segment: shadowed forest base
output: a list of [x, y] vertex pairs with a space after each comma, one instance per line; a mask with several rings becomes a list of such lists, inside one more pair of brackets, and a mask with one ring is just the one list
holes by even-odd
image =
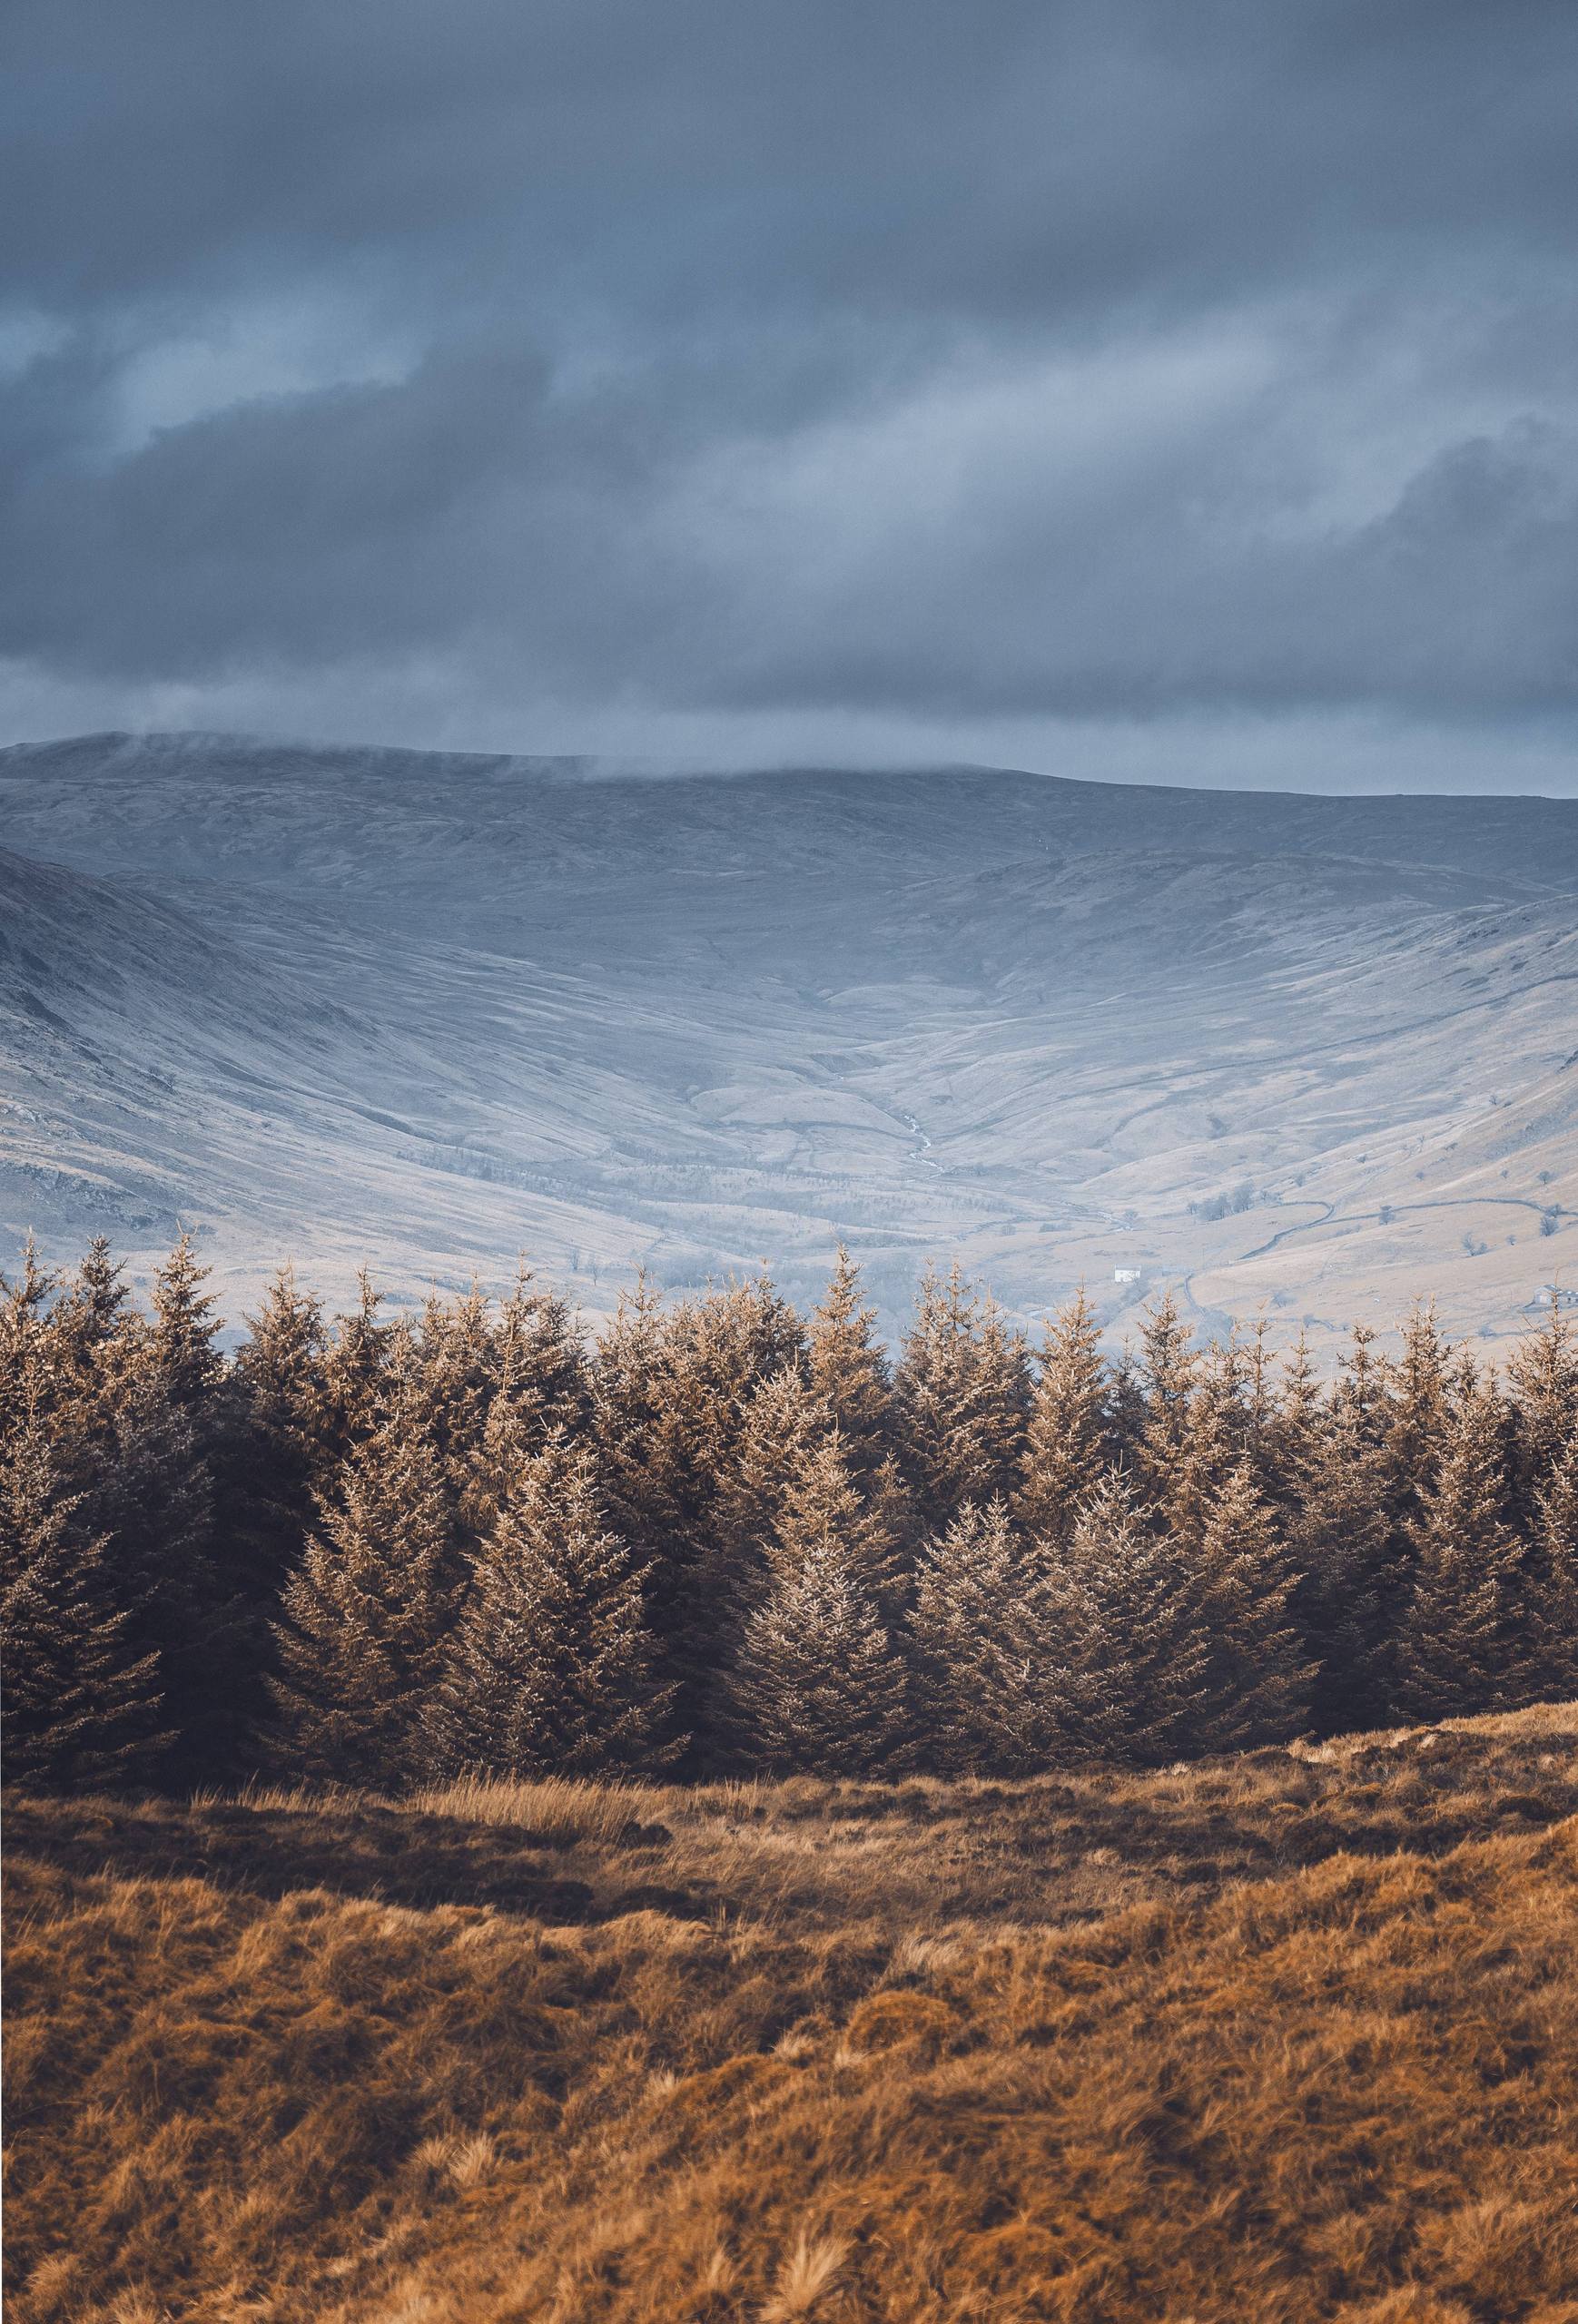
[[1572, 2133], [1578, 2092], [1578, 1708], [1277, 1748], [1155, 1772], [1089, 1769], [1014, 1782], [462, 1783], [395, 1801], [283, 1791], [202, 1801], [14, 1798], [9, 1814], [9, 2267], [17, 2324], [501, 2324], [509, 2319], [725, 2323], [1253, 2318], [1371, 2324], [1570, 2324], [1578, 2314]]

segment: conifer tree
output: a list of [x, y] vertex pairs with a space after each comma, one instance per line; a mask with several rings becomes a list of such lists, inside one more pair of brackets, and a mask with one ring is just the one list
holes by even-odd
[[900, 1460], [901, 1431], [891, 1369], [876, 1334], [876, 1313], [864, 1295], [861, 1271], [841, 1244], [828, 1288], [807, 1324], [806, 1375], [812, 1390], [825, 1406], [831, 1424], [836, 1427], [847, 1464], [870, 1512], [893, 1544], [891, 1573], [881, 1598], [883, 1619], [891, 1627], [901, 1620], [908, 1600], [912, 1555], [917, 1530], [916, 1504]]
[[1576, 1430], [1537, 1490], [1529, 1561], [1532, 1571], [1528, 1609], [1534, 1685], [1532, 1691], [1547, 1699], [1565, 1700], [1578, 1696], [1578, 1433]]
[[285, 1588], [278, 1635], [279, 1676], [272, 1682], [283, 1735], [283, 1757], [291, 1769], [318, 1778], [389, 1787], [403, 1781], [419, 1755], [416, 1743], [459, 1597], [443, 1465], [410, 1404], [398, 1403], [380, 1428], [348, 1455], [337, 1495], [321, 1505], [319, 1527], [309, 1537], [301, 1564]]
[[488, 1303], [476, 1284], [447, 1302], [430, 1292], [418, 1325], [401, 1392], [414, 1402], [418, 1422], [431, 1442], [442, 1463], [452, 1510], [459, 1514], [471, 1488], [501, 1374], [500, 1351], [495, 1341]]
[[850, 1465], [865, 1509], [872, 1539], [883, 1544], [880, 1571], [873, 1566], [879, 1605], [884, 1622], [895, 1635], [913, 1599], [916, 1512], [914, 1500], [896, 1458], [888, 1454], [874, 1472], [862, 1472], [857, 1457]]
[[194, 1413], [172, 1401], [163, 1376], [144, 1364], [135, 1343], [130, 1361], [104, 1376], [88, 1418], [92, 1459], [79, 1467], [84, 1521], [105, 1538], [119, 1577], [116, 1592], [133, 1609], [133, 1635], [141, 1649], [157, 1653], [170, 1746], [163, 1777], [175, 1788], [229, 1778], [248, 1770], [251, 1721], [258, 1707], [254, 1686], [257, 1630], [242, 1594], [217, 1563], [214, 1481]]
[[1183, 1476], [1188, 1448], [1190, 1413], [1199, 1364], [1191, 1333], [1181, 1318], [1175, 1295], [1169, 1289], [1147, 1311], [1141, 1325], [1139, 1380], [1145, 1406], [1133, 1464], [1139, 1501], [1161, 1511], [1170, 1507]]
[[58, 1271], [41, 1266], [30, 1236], [25, 1247], [22, 1274], [14, 1282], [0, 1274], [0, 1464], [6, 1459], [8, 1447], [29, 1430], [43, 1434], [59, 1492], [72, 1497], [93, 1471], [87, 1424], [96, 1350], [73, 1283], [65, 1284]]
[[475, 1557], [500, 1512], [517, 1492], [521, 1467], [543, 1446], [544, 1439], [535, 1426], [531, 1406], [518, 1402], [511, 1393], [508, 1366], [498, 1392], [492, 1402], [461, 1505], [464, 1525], [463, 1556]]
[[764, 1275], [710, 1289], [703, 1298], [682, 1302], [671, 1317], [669, 1356], [673, 1417], [678, 1425], [684, 1482], [680, 1497], [688, 1518], [705, 1523], [740, 1443], [746, 1403], [754, 1385], [790, 1366], [803, 1370], [805, 1358], [804, 1334], [798, 1316]]
[[112, 1350], [125, 1338], [128, 1327], [127, 1289], [122, 1266], [114, 1261], [106, 1237], [92, 1238], [77, 1270], [54, 1304], [49, 1316], [49, 1335], [61, 1367], [74, 1378], [80, 1389], [100, 1374]]
[[914, 1758], [922, 1768], [952, 1772], [1026, 1773], [1048, 1763], [1058, 1737], [1051, 1666], [1059, 1641], [1057, 1607], [1047, 1584], [1045, 1561], [1011, 1522], [1007, 1505], [1000, 1496], [982, 1511], [969, 1503], [921, 1553], [910, 1631], [913, 1653]]
[[1110, 1437], [1109, 1384], [1100, 1351], [1100, 1324], [1081, 1287], [1047, 1328], [1026, 1431], [1022, 1483], [1014, 1503], [1014, 1516], [1025, 1531], [1045, 1542], [1062, 1542], [1070, 1537], [1083, 1500], [1100, 1485], [1114, 1450]]
[[399, 1324], [384, 1321], [380, 1312], [384, 1301], [364, 1269], [358, 1274], [359, 1298], [356, 1312], [338, 1318], [321, 1358], [321, 1373], [331, 1472], [314, 1481], [320, 1491], [327, 1490], [332, 1476], [356, 1446], [369, 1439], [386, 1418], [397, 1379], [406, 1369], [400, 1359], [404, 1336]]
[[555, 1438], [589, 1443], [590, 1397], [577, 1328], [564, 1303], [528, 1289], [524, 1272], [505, 1305], [498, 1330], [498, 1378], [459, 1507], [468, 1540], [480, 1541], [512, 1493], [519, 1469]]
[[1449, 1354], [1439, 1331], [1434, 1303], [1416, 1305], [1404, 1326], [1402, 1350], [1383, 1366], [1386, 1419], [1385, 1446], [1392, 1474], [1394, 1521], [1402, 1542], [1410, 1540], [1437, 1476], [1450, 1431]]
[[321, 1373], [328, 1342], [321, 1305], [315, 1295], [300, 1288], [292, 1265], [281, 1266], [266, 1289], [256, 1315], [246, 1317], [246, 1337], [236, 1351], [232, 1370], [249, 1407], [273, 1430], [286, 1432], [314, 1447], [325, 1438], [327, 1393]]
[[1323, 1735], [1383, 1725], [1390, 1709], [1392, 1649], [1396, 1621], [1388, 1463], [1380, 1444], [1366, 1434], [1353, 1408], [1338, 1401], [1328, 1412], [1306, 1414], [1295, 1434], [1286, 1433], [1284, 1519], [1290, 1563], [1298, 1579], [1293, 1600], [1295, 1622], [1315, 1668], [1310, 1697], [1310, 1721]]
[[154, 1273], [152, 1288], [152, 1315], [145, 1326], [146, 1363], [161, 1380], [172, 1403], [208, 1421], [223, 1378], [223, 1363], [215, 1344], [222, 1326], [213, 1313], [215, 1298], [205, 1287], [212, 1272], [199, 1262], [189, 1236], [183, 1231], [167, 1259]]
[[1385, 1366], [1374, 1352], [1376, 1335], [1371, 1327], [1356, 1322], [1352, 1327], [1348, 1345], [1338, 1360], [1338, 1371], [1331, 1399], [1334, 1410], [1340, 1410], [1356, 1435], [1384, 1448], [1388, 1423]]
[[711, 1579], [704, 1570], [698, 1576], [705, 1598], [737, 1622], [757, 1604], [778, 1520], [791, 1493], [825, 1442], [835, 1439], [859, 1511], [856, 1531], [862, 1544], [863, 1571], [875, 1594], [883, 1620], [891, 1628], [902, 1619], [909, 1586], [908, 1533], [912, 1516], [911, 1501], [890, 1455], [873, 1470], [862, 1466], [862, 1447], [849, 1447], [832, 1411], [798, 1369], [791, 1367], [758, 1383], [747, 1400], [740, 1441], [722, 1483], [709, 1528]]
[[1578, 1433], [1578, 1331], [1572, 1321], [1572, 1301], [1557, 1293], [1542, 1328], [1517, 1345], [1505, 1369], [1514, 1401], [1515, 1436], [1509, 1490], [1509, 1511], [1525, 1531], [1534, 1526], [1537, 1499]]
[[582, 1324], [566, 1299], [538, 1287], [522, 1262], [509, 1293], [502, 1303], [495, 1332], [500, 1392], [507, 1388], [529, 1446], [539, 1450], [555, 1429], [575, 1438], [586, 1431], [590, 1422], [590, 1388]]
[[281, 1590], [301, 1561], [315, 1512], [315, 1495], [332, 1481], [334, 1433], [322, 1371], [326, 1337], [321, 1304], [299, 1287], [288, 1265], [272, 1280], [233, 1360], [230, 1377], [234, 1411], [215, 1462], [216, 1541], [221, 1546], [233, 1632], [229, 1723], [237, 1735], [236, 1754], [256, 1763], [260, 1734], [271, 1711], [265, 1676], [272, 1664], [272, 1623]]
[[1238, 1399], [1242, 1450], [1250, 1462], [1259, 1490], [1275, 1502], [1278, 1486], [1279, 1416], [1281, 1404], [1287, 1393], [1287, 1386], [1279, 1389], [1277, 1375], [1278, 1368], [1286, 1374], [1299, 1359], [1296, 1349], [1293, 1364], [1277, 1365], [1265, 1315], [1257, 1317], [1246, 1338], [1238, 1343], [1240, 1393]]
[[986, 1293], [980, 1304], [977, 1403], [981, 1413], [983, 1450], [993, 1471], [993, 1490], [1007, 1498], [1019, 1484], [1032, 1384], [1029, 1345], [1023, 1331], [1011, 1325], [997, 1299]]
[[1108, 1384], [1108, 1433], [1112, 1468], [1133, 1480], [1141, 1473], [1148, 1411], [1144, 1386], [1133, 1351], [1126, 1341], [1110, 1369]]
[[811, 1316], [807, 1330], [807, 1375], [811, 1390], [828, 1410], [838, 1429], [850, 1462], [869, 1476], [896, 1452], [893, 1391], [887, 1361], [875, 1335], [876, 1314], [864, 1296], [860, 1269], [841, 1243], [826, 1292]]
[[872, 1571], [883, 1556], [851, 1479], [836, 1433], [820, 1443], [794, 1479], [776, 1522], [763, 1598], [745, 1621], [729, 1685], [736, 1727], [749, 1758], [764, 1768], [833, 1774], [872, 1772], [891, 1762], [905, 1737], [904, 1673], [881, 1618]]
[[598, 1344], [594, 1402], [600, 1481], [614, 1530], [646, 1571], [647, 1613], [669, 1677], [678, 1685], [675, 1720], [705, 1748], [715, 1685], [719, 1588], [726, 1590], [719, 1501], [737, 1456], [754, 1384], [804, 1360], [804, 1334], [795, 1314], [764, 1276], [719, 1288], [664, 1312], [645, 1282], [626, 1299]]
[[1255, 1433], [1258, 1445], [1257, 1473], [1263, 1491], [1276, 1506], [1285, 1523], [1290, 1522], [1302, 1494], [1307, 1473], [1320, 1456], [1333, 1413], [1322, 1395], [1318, 1373], [1310, 1354], [1306, 1331], [1301, 1327], [1296, 1343], [1284, 1360], [1280, 1390], [1267, 1393], [1264, 1415]]
[[933, 1529], [943, 1526], [967, 1501], [979, 1504], [1016, 1491], [1031, 1393], [1029, 1359], [1022, 1335], [1010, 1330], [995, 1303], [967, 1283], [956, 1263], [943, 1278], [929, 1266], [919, 1287], [915, 1315], [895, 1379], [895, 1395], [906, 1469], [914, 1488], [921, 1519]]
[[1210, 1651], [1195, 1581], [1152, 1513], [1138, 1504], [1127, 1476], [1113, 1471], [1082, 1503], [1072, 1534], [1049, 1557], [1045, 1587], [1048, 1607], [1047, 1710], [1058, 1759], [1107, 1758], [1131, 1766], [1167, 1763], [1193, 1746], [1208, 1686]]
[[1224, 1341], [1208, 1344], [1194, 1363], [1192, 1386], [1175, 1421], [1182, 1434], [1177, 1469], [1162, 1501], [1171, 1530], [1179, 1542], [1197, 1553], [1202, 1550], [1212, 1512], [1229, 1479], [1248, 1457], [1252, 1431], [1248, 1404], [1251, 1368], [1236, 1331]]
[[1444, 1423], [1445, 1439], [1410, 1527], [1415, 1560], [1413, 1587], [1404, 1614], [1397, 1649], [1396, 1707], [1407, 1718], [1426, 1721], [1504, 1708], [1524, 1698], [1529, 1681], [1529, 1649], [1520, 1638], [1520, 1547], [1503, 1519], [1504, 1481], [1500, 1413], [1495, 1395], [1481, 1383], [1457, 1397]]
[[46, 1422], [35, 1398], [18, 1414], [13, 1413], [0, 1469], [0, 1632], [5, 1663], [0, 1695], [0, 1750], [6, 1779], [66, 1791], [145, 1779], [156, 1768], [168, 1739], [161, 1729], [158, 1656], [137, 1649], [131, 1609], [120, 1600], [105, 1541], [82, 1530], [78, 1499], [64, 1493], [51, 1456]]
[[243, 1459], [241, 1400], [217, 1344], [222, 1326], [205, 1268], [184, 1232], [151, 1285], [151, 1315], [135, 1317], [118, 1365], [104, 1383], [113, 1452], [90, 1500], [95, 1525], [113, 1534], [118, 1553], [146, 1584], [150, 1639], [159, 1650], [167, 1721], [175, 1734], [166, 1778], [176, 1785], [224, 1779], [251, 1770], [252, 1726], [263, 1702], [256, 1677], [275, 1574], [249, 1571], [243, 1543], [227, 1520], [234, 1504], [226, 1482]]
[[1223, 1478], [1208, 1508], [1198, 1553], [1199, 1609], [1208, 1646], [1206, 1693], [1194, 1730], [1200, 1747], [1218, 1752], [1288, 1740], [1307, 1726], [1313, 1671], [1297, 1626], [1293, 1607], [1297, 1581], [1247, 1455]]
[[734, 1459], [719, 1488], [712, 1529], [718, 1561], [710, 1585], [715, 1605], [721, 1607], [754, 1604], [766, 1570], [768, 1548], [787, 1494], [807, 1459], [835, 1427], [832, 1410], [798, 1369], [789, 1366], [754, 1384], [745, 1403], [743, 1424]]
[[[671, 1641], [685, 1610], [694, 1549], [685, 1428], [678, 1413], [670, 1322], [655, 1286], [643, 1271], [632, 1290], [621, 1292], [616, 1312], [597, 1339], [592, 1377], [592, 1438], [597, 1456], [597, 1488], [612, 1530], [645, 1572], [648, 1618], [666, 1669], [672, 1659]], [[694, 1731], [698, 1709], [695, 1686], [687, 1691], [679, 1719]]]
[[24, 1246], [22, 1273], [14, 1281], [0, 1273], [0, 1430], [9, 1422], [20, 1428], [25, 1411], [39, 1411], [45, 1403], [45, 1384], [51, 1367], [39, 1362], [39, 1337], [44, 1320], [59, 1283], [56, 1274], [40, 1265], [31, 1235]]
[[643, 1271], [632, 1289], [620, 1293], [616, 1311], [597, 1339], [593, 1374], [593, 1434], [598, 1454], [600, 1492], [615, 1531], [645, 1560], [657, 1556], [683, 1525], [683, 1462], [679, 1432], [673, 1417], [674, 1398], [668, 1320], [655, 1285]]
[[321, 1303], [297, 1286], [293, 1267], [281, 1267], [265, 1293], [257, 1315], [247, 1319], [247, 1336], [235, 1354], [232, 1374], [240, 1403], [239, 1443], [225, 1481], [228, 1521], [248, 1527], [256, 1568], [273, 1589], [297, 1557], [311, 1516], [312, 1490], [328, 1482], [333, 1465], [333, 1426], [323, 1368], [327, 1340]]
[[556, 1427], [538, 1451], [522, 1455], [477, 1556], [474, 1585], [445, 1653], [442, 1679], [424, 1715], [426, 1762], [437, 1773], [475, 1769], [504, 1777], [581, 1774], [659, 1764], [676, 1748], [663, 1738], [675, 1691], [659, 1684], [643, 1606], [642, 1576], [626, 1548], [607, 1529], [596, 1497], [596, 1453]]
[[[589, 1399], [580, 1331], [566, 1302], [535, 1288], [523, 1264], [496, 1320], [488, 1302], [476, 1285], [449, 1302], [430, 1294], [409, 1350], [395, 1343], [394, 1362], [403, 1393], [409, 1393], [442, 1462], [459, 1539], [469, 1550], [487, 1528], [492, 1517], [490, 1441], [507, 1443], [518, 1452], [541, 1445], [555, 1427], [577, 1432], [588, 1423]], [[491, 1427], [501, 1396], [513, 1407], [500, 1430]]]
[[38, 1297], [41, 1277], [30, 1267], [7, 1306], [0, 1340], [20, 1346], [24, 1315], [32, 1350], [33, 1408], [44, 1416], [59, 1492], [74, 1502], [74, 1533], [98, 1544], [110, 1599], [126, 1615], [123, 1646], [133, 1660], [156, 1657], [167, 1749], [164, 1779], [187, 1784], [235, 1772], [247, 1664], [235, 1619], [234, 1590], [222, 1586], [216, 1561], [214, 1467], [230, 1442], [229, 1393], [202, 1271], [184, 1239], [155, 1278], [151, 1318], [128, 1308], [120, 1272], [102, 1241], [92, 1244], [75, 1277], [49, 1303]]

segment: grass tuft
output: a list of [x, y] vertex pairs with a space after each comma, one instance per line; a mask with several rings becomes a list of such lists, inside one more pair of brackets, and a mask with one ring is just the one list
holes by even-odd
[[633, 1821], [640, 1821], [638, 1810], [645, 1795], [636, 1787], [606, 1781], [557, 1777], [513, 1781], [469, 1775], [415, 1793], [406, 1804], [419, 1812], [468, 1823], [502, 1827], [534, 1835], [548, 1844], [616, 1840]]
[[834, 2285], [850, 2249], [846, 2240], [832, 2234], [810, 2238], [803, 2232], [781, 2268], [772, 2295], [760, 2311], [762, 2324], [794, 2324], [793, 2320], [808, 2316]]

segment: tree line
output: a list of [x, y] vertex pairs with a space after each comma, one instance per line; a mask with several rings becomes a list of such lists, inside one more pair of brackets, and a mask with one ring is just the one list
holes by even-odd
[[335, 1318], [284, 1269], [227, 1356], [204, 1267], [182, 1239], [138, 1306], [103, 1240], [65, 1276], [27, 1256], [15, 1281], [0, 1276], [0, 1485], [5, 1769], [11, 1779], [69, 1788], [229, 1783], [257, 1770], [392, 1789], [454, 1774], [677, 1770], [1026, 1772], [1097, 1758], [1140, 1766], [1323, 1733], [1467, 1713], [1578, 1693], [1578, 1336], [1560, 1303], [1497, 1374], [1415, 1311], [1390, 1354], [1361, 1326], [1326, 1381], [1301, 1344], [1275, 1354], [1263, 1327], [1200, 1345], [1165, 1295], [1114, 1363], [1082, 1292], [1030, 1343], [960, 1270], [926, 1274], [897, 1356], [885, 1353], [855, 1265], [842, 1252], [823, 1300], [804, 1317], [763, 1276], [666, 1304], [642, 1280], [597, 1334], [526, 1272], [500, 1302], [470, 1291], [393, 1319], [365, 1278], [356, 1312]]

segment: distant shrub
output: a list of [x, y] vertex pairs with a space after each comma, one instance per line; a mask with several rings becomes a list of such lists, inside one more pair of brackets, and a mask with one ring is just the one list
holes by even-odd
[[1256, 1189], [1246, 1180], [1232, 1189], [1223, 1191], [1190, 1206], [1191, 1212], [1206, 1221], [1216, 1221], [1231, 1215], [1239, 1215], [1250, 1209], [1257, 1200]]

